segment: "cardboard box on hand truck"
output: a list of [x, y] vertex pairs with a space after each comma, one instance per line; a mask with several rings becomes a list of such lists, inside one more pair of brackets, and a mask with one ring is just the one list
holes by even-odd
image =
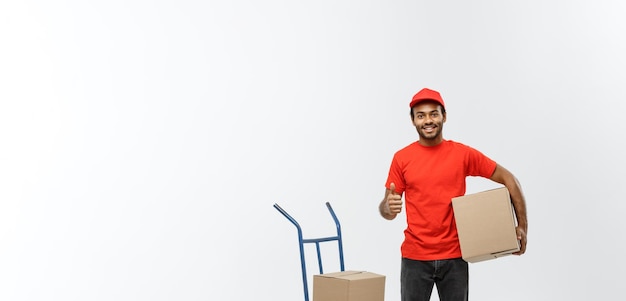
[[369, 272], [361, 271], [344, 271], [342, 272], [330, 273], [314, 275], [313, 282], [313, 301], [384, 301], [385, 276]]
[[498, 258], [509, 255], [520, 250], [520, 246], [515, 229], [517, 224], [509, 193], [506, 187], [503, 187], [453, 198], [452, 203], [460, 244], [463, 259], [471, 263]]

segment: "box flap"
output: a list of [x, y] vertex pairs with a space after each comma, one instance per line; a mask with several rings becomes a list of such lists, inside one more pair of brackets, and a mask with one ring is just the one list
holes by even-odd
[[371, 278], [383, 277], [385, 276], [374, 273], [365, 271], [357, 271], [351, 270], [349, 271], [337, 272], [314, 275], [316, 277], [333, 278], [338, 279], [349, 280], [347, 281], [354, 280], [368, 279]]
[[363, 273], [363, 271], [344, 271], [340, 272], [337, 272], [321, 274], [315, 275], [315, 276], [319, 277], [332, 278], [336, 278], [343, 279], [348, 278], [352, 275], [357, 275]]
[[365, 272], [356, 273], [352, 273], [344, 276], [343, 278], [347, 280], [358, 280], [375, 278], [384, 277], [384, 276], [369, 272], [367, 272], [363, 271]]

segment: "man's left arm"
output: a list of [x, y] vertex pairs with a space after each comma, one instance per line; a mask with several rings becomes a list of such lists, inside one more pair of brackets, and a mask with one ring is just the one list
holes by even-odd
[[526, 249], [528, 225], [525, 199], [519, 182], [513, 174], [505, 168], [498, 164], [490, 179], [498, 183], [502, 184], [508, 189], [517, 219], [518, 225], [516, 231], [521, 244], [520, 251], [513, 254], [520, 255], [525, 253]]

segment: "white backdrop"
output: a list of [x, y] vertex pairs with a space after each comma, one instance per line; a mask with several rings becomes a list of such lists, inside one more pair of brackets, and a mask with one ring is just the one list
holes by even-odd
[[[306, 237], [333, 235], [334, 224], [323, 203], [330, 201], [343, 227], [346, 269], [365, 270], [386, 275], [386, 300], [399, 300], [399, 267], [404, 215], [390, 222], [379, 217], [377, 211], [392, 153], [418, 138], [409, 120], [409, 99], [424, 86], [441, 91], [449, 111], [443, 136], [474, 146], [513, 172], [521, 180], [527, 199], [530, 225], [527, 255], [471, 264], [470, 297], [475, 300], [601, 300], [620, 294], [624, 260], [623, 186], [626, 148], [622, 142], [626, 68], [625, 4], [621, 1], [279, 1], [5, 1], [0, 6], [0, 300], [304, 300], [296, 229], [271, 206], [277, 202], [301, 223]], [[323, 244], [325, 272], [338, 271], [336, 247]], [[494, 186], [488, 180], [471, 178], [468, 193]], [[307, 253], [310, 274], [317, 273], [312, 246]]]

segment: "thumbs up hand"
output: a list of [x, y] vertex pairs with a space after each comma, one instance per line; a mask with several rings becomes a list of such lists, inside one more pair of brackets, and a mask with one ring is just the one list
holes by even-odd
[[394, 183], [392, 182], [390, 185], [389, 192], [386, 197], [386, 207], [388, 213], [394, 216], [402, 211], [402, 196], [396, 192], [396, 188]]

